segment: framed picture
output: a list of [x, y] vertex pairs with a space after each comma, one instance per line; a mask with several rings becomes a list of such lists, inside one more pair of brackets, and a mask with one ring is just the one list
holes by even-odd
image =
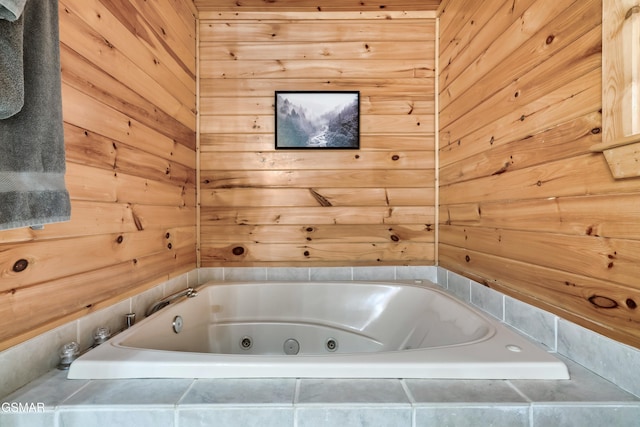
[[275, 149], [359, 149], [360, 107], [359, 91], [275, 91]]

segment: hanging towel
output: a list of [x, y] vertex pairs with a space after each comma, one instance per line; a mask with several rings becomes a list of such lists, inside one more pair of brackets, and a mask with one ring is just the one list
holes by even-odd
[[16, 21], [21, 15], [24, 9], [27, 0], [0, 0], [0, 19], [11, 21]]
[[23, 21], [21, 17], [27, 0], [0, 0], [0, 119], [5, 119], [12, 116], [20, 111], [23, 105], [24, 99], [23, 47]]
[[[26, 3], [22, 16], [23, 26], [22, 34], [24, 77], [24, 104], [20, 112], [0, 122], [0, 230], [70, 220], [70, 205], [69, 196], [64, 184], [65, 158], [62, 116], [58, 18], [58, 0], [31, 0]], [[8, 23], [0, 19], [0, 24]]]
[[5, 119], [16, 114], [22, 109], [24, 101], [24, 81], [23, 58], [23, 18], [21, 17], [13, 22], [0, 19], [0, 119]]

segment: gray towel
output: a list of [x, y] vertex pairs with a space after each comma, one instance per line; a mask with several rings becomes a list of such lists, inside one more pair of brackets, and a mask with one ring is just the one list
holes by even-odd
[[0, 20], [0, 119], [5, 119], [16, 114], [22, 109], [24, 101], [24, 81], [23, 58], [23, 18], [21, 17], [13, 23], [7, 20]]
[[33, 0], [27, 2], [22, 17], [23, 22], [24, 106], [20, 112], [0, 122], [0, 230], [70, 220], [70, 205], [69, 196], [64, 184], [65, 158], [62, 116], [58, 16], [58, 0]]
[[20, 111], [23, 105], [24, 99], [23, 47], [22, 39], [23, 29], [23, 20], [20, 19], [27, 0], [0, 0], [0, 119], [5, 119], [12, 116]]
[[0, 19], [11, 21], [16, 21], [21, 15], [24, 9], [27, 0], [0, 0]]

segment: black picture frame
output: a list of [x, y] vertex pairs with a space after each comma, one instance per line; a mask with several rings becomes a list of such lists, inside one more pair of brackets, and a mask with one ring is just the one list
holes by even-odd
[[275, 91], [275, 148], [288, 150], [295, 149], [328, 150], [342, 149], [355, 150], [360, 149], [360, 91]]

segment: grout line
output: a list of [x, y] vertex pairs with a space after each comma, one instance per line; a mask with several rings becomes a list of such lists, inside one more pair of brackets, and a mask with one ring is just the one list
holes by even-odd
[[502, 319], [501, 319], [503, 323], [507, 323], [506, 320], [507, 316], [506, 309], [506, 295], [504, 294], [502, 294]]
[[294, 408], [295, 409], [296, 409], [299, 402], [300, 391], [301, 385], [301, 379], [296, 377], [296, 381], [294, 391], [294, 396], [292, 404]]
[[179, 407], [184, 399], [191, 390], [195, 385], [198, 380], [199, 379], [195, 378], [180, 397], [177, 401], [174, 406], [177, 413], [178, 406]]
[[416, 404], [416, 402], [415, 398], [406, 383], [406, 379], [400, 379], [400, 382], [403, 389], [408, 398], [409, 401], [412, 407]]
[[64, 406], [67, 401], [76, 395], [80, 393], [91, 384], [94, 380], [87, 380], [87, 382], [72, 393], [67, 396], [60, 402], [54, 408], [57, 412], [61, 406]]
[[506, 384], [512, 388], [519, 395], [525, 399], [527, 403], [531, 406], [533, 402], [529, 397], [511, 382], [511, 380], [504, 380]]
[[559, 318], [558, 316], [554, 316], [554, 352], [558, 353], [558, 349], [559, 331]]

